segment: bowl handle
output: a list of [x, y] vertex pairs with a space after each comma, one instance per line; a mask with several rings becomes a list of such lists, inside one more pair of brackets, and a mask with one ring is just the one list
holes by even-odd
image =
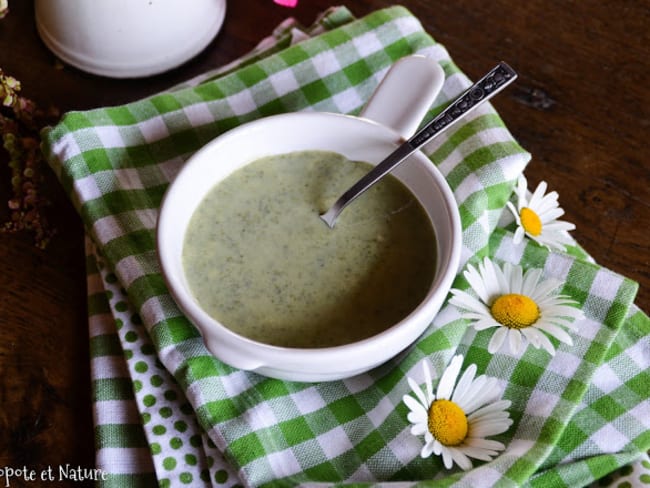
[[436, 60], [420, 55], [411, 55], [398, 60], [389, 70], [372, 95], [360, 115], [393, 129], [401, 136], [406, 139], [412, 136], [419, 126], [441, 89], [445, 78], [444, 72]]

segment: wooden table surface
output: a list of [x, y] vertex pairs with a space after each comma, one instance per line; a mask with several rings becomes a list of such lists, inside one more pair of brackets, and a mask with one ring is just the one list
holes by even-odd
[[[429, 0], [404, 0], [403, 5], [410, 9], [434, 38], [445, 45], [458, 66], [474, 80], [501, 59], [512, 65], [520, 75], [516, 83], [493, 102], [514, 135], [534, 156], [526, 173], [531, 187], [543, 179], [558, 193], [568, 221], [578, 225], [573, 235], [598, 262], [641, 283], [637, 304], [650, 311], [650, 271], [648, 251], [650, 161], [647, 152], [650, 121], [650, 0], [602, 1], [531, 0], [527, 2], [464, 0], [440, 3]], [[50, 218], [59, 232], [44, 251], [35, 248], [28, 234], [0, 235], [0, 469], [6, 466], [41, 468], [67, 464], [84, 467], [94, 466], [93, 435], [90, 395], [83, 238], [81, 222], [62, 191], [52, 184], [46, 191], [53, 202]], [[63, 111], [118, 104], [142, 97], [243, 55], [288, 15], [308, 24], [318, 13], [331, 5], [325, 0], [302, 0], [296, 9], [281, 8], [268, 0], [230, 1], [223, 30], [204, 52], [182, 67], [156, 77], [134, 80], [116, 80], [89, 75], [70, 67], [61, 67], [39, 39], [34, 25], [33, 6], [29, 0], [10, 0], [11, 13], [0, 22], [0, 69], [22, 81], [22, 94], [43, 106], [54, 104]], [[358, 16], [392, 4], [386, 0], [353, 0], [346, 5]], [[4, 155], [0, 155], [0, 202], [9, 200], [9, 176]], [[8, 213], [3, 204], [0, 216], [5, 221]]]

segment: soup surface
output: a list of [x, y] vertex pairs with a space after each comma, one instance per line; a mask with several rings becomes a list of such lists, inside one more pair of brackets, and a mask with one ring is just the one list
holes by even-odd
[[408, 315], [426, 296], [435, 272], [435, 238], [430, 221], [419, 203], [400, 181], [389, 175], [348, 206], [340, 215], [332, 230], [319, 217], [339, 196], [372, 167], [367, 163], [350, 161], [338, 154], [319, 151], [303, 151], [259, 159], [236, 171], [214, 187], [203, 200], [192, 217], [184, 240], [183, 267], [193, 295], [204, 310], [234, 332], [257, 341], [279, 346], [312, 348], [334, 346], [367, 338], [380, 332]]

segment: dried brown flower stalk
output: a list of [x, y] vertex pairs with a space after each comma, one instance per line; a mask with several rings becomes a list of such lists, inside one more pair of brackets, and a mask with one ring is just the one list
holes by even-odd
[[43, 170], [46, 165], [40, 146], [40, 130], [58, 119], [59, 115], [58, 110], [52, 109], [45, 111], [41, 109], [31, 100], [20, 95], [21, 84], [14, 78], [5, 74], [0, 67], [0, 134], [2, 144], [8, 155], [8, 163], [11, 173], [12, 196], [7, 203], [11, 213], [10, 220], [0, 225], [0, 232], [10, 232], [29, 231], [34, 234], [35, 245], [40, 248], [45, 248], [54, 232], [44, 215], [44, 209], [50, 202], [40, 191], [45, 178]]

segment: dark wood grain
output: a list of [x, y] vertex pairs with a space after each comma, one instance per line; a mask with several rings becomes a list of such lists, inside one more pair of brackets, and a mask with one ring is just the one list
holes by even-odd
[[[646, 0], [589, 0], [568, 2], [563, 0], [432, 2], [428, 0], [406, 0], [402, 3], [420, 18], [425, 28], [447, 47], [458, 66], [474, 79], [502, 59], [519, 71], [519, 81], [493, 102], [513, 134], [534, 156], [527, 172], [531, 186], [543, 179], [558, 193], [567, 219], [578, 225], [573, 235], [598, 262], [641, 283], [637, 305], [650, 310], [650, 268], [648, 250], [650, 164], [646, 160], [650, 125], [650, 2]], [[28, 235], [0, 235], [0, 465], [26, 465], [36, 468], [68, 463], [88, 467], [93, 465], [93, 433], [90, 406], [83, 241], [83, 229], [75, 212], [56, 184], [47, 188], [53, 203], [51, 217], [59, 232], [45, 251], [35, 250]], [[31, 1], [12, 0], [10, 16], [0, 22], [0, 67], [23, 82], [23, 94], [43, 105], [54, 104], [64, 111], [124, 103], [159, 90], [243, 55], [286, 16], [293, 15], [305, 24], [330, 5], [324, 0], [302, 0], [295, 10], [280, 8], [268, 0], [231, 1], [223, 29], [211, 45], [193, 61], [164, 75], [138, 80], [115, 80], [90, 75], [69, 67], [60, 68], [36, 35]], [[357, 17], [390, 5], [388, 1], [360, 0], [347, 4]], [[8, 200], [8, 172], [0, 167], [0, 202]]]

